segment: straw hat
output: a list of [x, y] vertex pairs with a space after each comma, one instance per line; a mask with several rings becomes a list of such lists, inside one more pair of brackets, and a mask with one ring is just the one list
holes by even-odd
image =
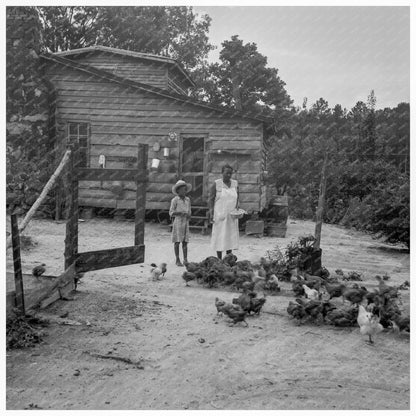
[[186, 181], [180, 180], [172, 187], [172, 193], [175, 195], [177, 195], [177, 188], [182, 186], [186, 186], [186, 193], [190, 192], [192, 189], [192, 185], [189, 183], [184, 182]]

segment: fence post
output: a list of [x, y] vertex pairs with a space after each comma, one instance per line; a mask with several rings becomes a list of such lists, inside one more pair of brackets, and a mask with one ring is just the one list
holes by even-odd
[[64, 271], [75, 261], [78, 250], [78, 175], [79, 153], [78, 148], [75, 144], [71, 144], [70, 147], [72, 149], [71, 158], [68, 165], [67, 186], [66, 193], [67, 191], [67, 216], [65, 244], [65, 260]]
[[139, 180], [144, 178], [143, 176], [147, 177], [148, 146], [149, 145], [140, 144], [138, 146], [138, 152], [137, 165], [139, 176], [143, 177], [142, 178], [138, 177], [136, 183], [137, 190], [136, 191], [136, 201], [135, 224], [135, 238], [134, 245], [144, 245], [144, 225], [146, 197], [146, 189], [147, 183]]
[[15, 214], [11, 214], [11, 228], [12, 238], [13, 256], [14, 270], [15, 290], [16, 306], [21, 311], [23, 315], [25, 314], [24, 295], [23, 281], [22, 274], [21, 264], [20, 247], [20, 240], [18, 224], [17, 215]]

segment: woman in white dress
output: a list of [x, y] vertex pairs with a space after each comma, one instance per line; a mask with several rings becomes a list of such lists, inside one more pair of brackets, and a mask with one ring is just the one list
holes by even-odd
[[212, 186], [209, 201], [209, 211], [210, 217], [213, 223], [211, 241], [211, 247], [216, 251], [218, 259], [222, 259], [222, 252], [226, 250], [226, 254], [231, 254], [233, 249], [238, 249], [239, 243], [239, 236], [238, 219], [231, 216], [229, 213], [238, 207], [238, 181], [231, 179], [233, 172], [233, 168], [228, 165], [224, 165], [222, 169], [222, 179], [217, 179]]

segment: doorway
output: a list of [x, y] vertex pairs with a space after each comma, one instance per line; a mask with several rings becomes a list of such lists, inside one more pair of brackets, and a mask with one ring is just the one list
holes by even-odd
[[204, 174], [205, 160], [204, 156], [205, 144], [205, 137], [201, 136], [193, 137], [189, 136], [182, 137], [181, 143], [182, 143], [180, 155], [180, 167], [179, 176], [184, 180], [192, 184], [192, 190], [188, 195], [191, 199], [193, 205], [205, 206], [206, 202], [204, 196]]

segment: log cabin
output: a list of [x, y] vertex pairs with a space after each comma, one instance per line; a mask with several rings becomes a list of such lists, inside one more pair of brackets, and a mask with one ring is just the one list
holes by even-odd
[[[250, 213], [259, 213], [267, 204], [267, 197], [265, 177], [268, 120], [259, 116], [248, 115], [228, 108], [215, 106], [191, 98], [189, 94], [195, 84], [180, 63], [167, 57], [100, 46], [94, 46], [57, 53], [42, 55], [45, 78], [53, 94], [54, 138], [57, 158], [62, 155], [68, 142], [79, 143], [81, 165], [87, 167], [128, 168], [134, 167], [137, 159], [137, 144], [148, 144], [148, 180], [146, 202], [146, 209], [157, 210], [169, 210], [172, 185], [179, 179], [184, 179], [194, 185], [190, 195], [193, 206], [206, 207], [209, 189], [214, 180], [221, 177], [221, 168], [226, 162], [235, 168], [234, 178], [239, 182], [240, 206]], [[98, 182], [79, 182], [79, 206], [111, 208], [116, 210], [135, 209], [135, 184], [127, 182], [118, 184]]]

